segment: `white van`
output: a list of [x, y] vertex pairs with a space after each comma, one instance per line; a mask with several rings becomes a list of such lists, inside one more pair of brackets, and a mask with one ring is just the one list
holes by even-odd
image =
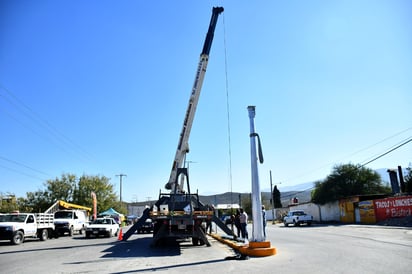
[[87, 212], [83, 210], [60, 210], [54, 213], [54, 221], [55, 229], [58, 235], [63, 235], [67, 232], [71, 237], [75, 232], [79, 232], [81, 235], [85, 230], [87, 219]]

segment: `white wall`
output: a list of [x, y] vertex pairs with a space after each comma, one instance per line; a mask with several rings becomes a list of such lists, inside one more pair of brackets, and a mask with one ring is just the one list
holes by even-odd
[[340, 217], [339, 204], [338, 202], [332, 202], [334, 203], [330, 203], [323, 205], [319, 205], [312, 203], [307, 203], [290, 206], [290, 210], [302, 210], [309, 214], [313, 216], [315, 221], [340, 221]]
[[337, 201], [335, 202], [326, 204], [321, 206], [321, 211], [322, 221], [340, 221], [340, 215], [339, 202]]

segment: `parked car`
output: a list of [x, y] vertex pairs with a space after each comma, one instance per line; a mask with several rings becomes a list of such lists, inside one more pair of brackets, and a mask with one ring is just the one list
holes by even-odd
[[140, 233], [149, 233], [153, 232], [153, 224], [152, 219], [148, 218], [149, 219], [146, 219], [145, 223], [139, 228], [137, 232]]
[[90, 238], [92, 236], [98, 237], [99, 236], [111, 237], [116, 236], [118, 235], [120, 228], [119, 224], [112, 218], [98, 218], [95, 220], [90, 224], [86, 227], [86, 238]]
[[313, 220], [313, 216], [306, 214], [304, 211], [300, 210], [293, 210], [295, 211], [291, 211], [284, 217], [283, 221], [286, 228], [289, 224], [293, 224], [295, 226], [299, 226], [302, 224], [306, 224], [309, 226], [312, 224]]

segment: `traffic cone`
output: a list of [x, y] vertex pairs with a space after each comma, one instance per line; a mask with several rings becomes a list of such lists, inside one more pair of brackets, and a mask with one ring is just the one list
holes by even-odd
[[123, 233], [121, 228], [120, 228], [118, 236], [118, 240], [121, 241], [123, 240]]

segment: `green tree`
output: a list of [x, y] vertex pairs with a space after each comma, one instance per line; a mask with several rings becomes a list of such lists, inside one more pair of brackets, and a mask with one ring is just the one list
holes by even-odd
[[18, 205], [16, 197], [14, 194], [4, 194], [0, 193], [0, 212], [3, 213], [7, 213], [12, 212], [18, 210]]
[[273, 189], [272, 196], [274, 207], [275, 208], [282, 208], [281, 197], [280, 191], [278, 189], [276, 184]]
[[35, 192], [28, 192], [26, 198], [21, 200], [19, 204], [19, 208], [20, 210], [24, 209], [29, 212], [43, 212], [49, 208], [54, 203], [58, 200], [62, 200], [67, 202], [89, 207], [93, 207], [91, 192], [96, 193], [97, 201], [97, 211], [100, 212], [106, 210], [111, 207], [115, 208], [117, 211], [126, 214], [126, 207], [121, 205], [114, 191], [114, 186], [109, 181], [110, 179], [104, 176], [93, 176], [83, 175], [79, 178], [73, 174], [63, 174], [60, 178], [56, 178], [53, 180], [47, 180], [45, 184], [45, 190], [39, 190]]
[[46, 191], [50, 203], [53, 203], [58, 200], [61, 200], [69, 202], [74, 202], [74, 193], [76, 189], [77, 185], [77, 177], [73, 174], [62, 174], [61, 178], [57, 178], [57, 177], [53, 180], [48, 180], [45, 184], [46, 188], [45, 193]]
[[368, 168], [358, 166], [350, 164], [341, 165], [335, 166], [332, 172], [324, 181], [315, 182], [315, 188], [312, 192], [312, 201], [315, 203], [323, 204], [341, 199], [347, 197], [356, 195], [379, 194], [391, 192], [390, 188], [382, 184], [381, 179], [378, 173]]
[[114, 187], [109, 181], [110, 179], [104, 176], [90, 176], [84, 175], [79, 178], [78, 186], [75, 190], [73, 194], [73, 203], [87, 206], [92, 208], [93, 204], [91, 194], [93, 191], [96, 195], [97, 201], [97, 211], [100, 212], [106, 210], [111, 207], [115, 208], [120, 213], [126, 214], [126, 208], [120, 205], [120, 202], [117, 197], [114, 191]]
[[407, 172], [407, 174], [404, 178], [405, 186], [405, 192], [410, 193], [412, 193], [412, 169], [411, 167], [407, 167], [409, 168], [406, 168]]
[[39, 190], [35, 192], [27, 192], [26, 194], [26, 198], [23, 203], [19, 205], [19, 207], [20, 211], [33, 212], [43, 212], [49, 208], [51, 204], [47, 192], [42, 190]]

